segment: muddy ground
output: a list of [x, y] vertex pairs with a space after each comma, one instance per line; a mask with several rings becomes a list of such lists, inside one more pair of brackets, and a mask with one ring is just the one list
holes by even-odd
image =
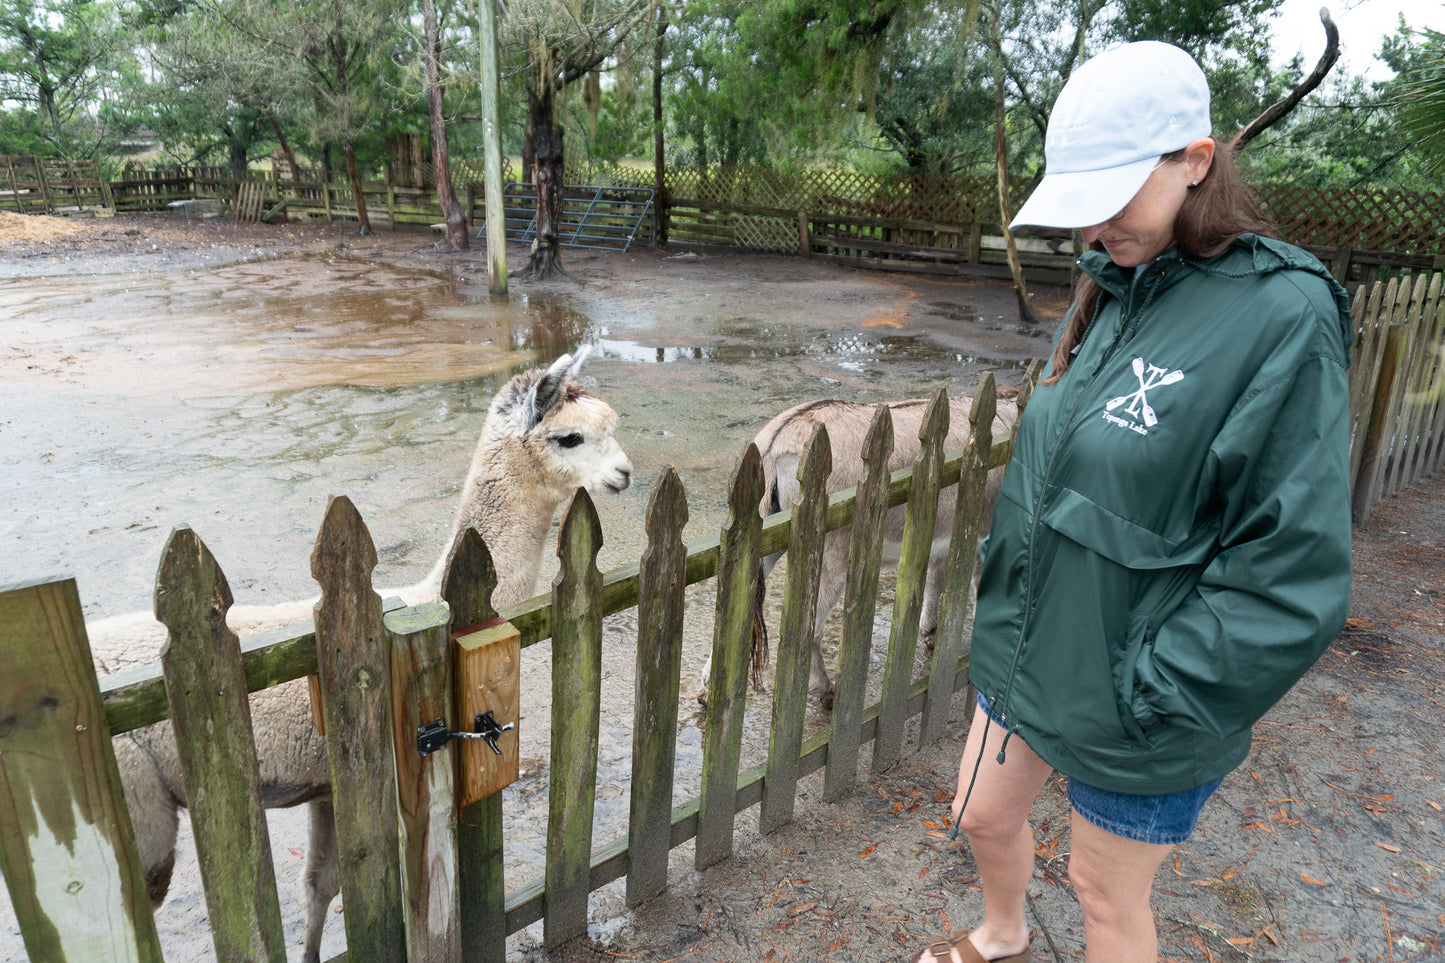
[[[1385, 502], [1357, 532], [1350, 625], [1320, 663], [1257, 727], [1254, 752], [1205, 809], [1198, 833], [1161, 872], [1156, 892], [1162, 958], [1172, 960], [1355, 961], [1440, 959], [1445, 922], [1445, 786], [1441, 774], [1442, 651], [1445, 647], [1441, 587], [1445, 564], [1445, 486], [1439, 477]], [[594, 895], [590, 937], [544, 954], [533, 931], [512, 938], [510, 957], [532, 961], [905, 960], [931, 933], [970, 923], [982, 907], [967, 847], [941, 837], [961, 743], [923, 748], [837, 802], [824, 804], [816, 777], [803, 781], [794, 824], [770, 836], [744, 835], [733, 860], [701, 873], [689, 869], [690, 846], [678, 849], [669, 893], [635, 910], [624, 908], [617, 883]], [[593, 300], [614, 293], [671, 303], [774, 301], [841, 312], [837, 292], [873, 291], [878, 309], [858, 311], [859, 327], [892, 325], [974, 356], [985, 342], [996, 370], [1037, 352], [1038, 338], [1017, 326], [1007, 285], [903, 275], [869, 275], [791, 258], [644, 249], [626, 253], [568, 252], [568, 267]], [[486, 283], [483, 251], [438, 255], [425, 233], [387, 233], [364, 238], [341, 226], [289, 225], [238, 227], [217, 219], [119, 218], [43, 230], [30, 218], [24, 232], [0, 218], [0, 278], [174, 272], [324, 252], [404, 269], [442, 273], [473, 289]], [[1067, 808], [1060, 785], [1050, 784], [1033, 811], [1039, 862], [1030, 895], [1036, 960], [1082, 959], [1082, 925], [1067, 882]], [[1036, 298], [1043, 313], [1058, 316], [1064, 292], [1041, 288]], [[688, 441], [659, 440], [653, 453], [665, 458]], [[713, 474], [726, 474], [732, 448], [713, 457]], [[513, 299], [542, 289], [513, 281]], [[959, 303], [957, 316], [922, 306]], [[864, 395], [878, 386], [842, 385]], [[511, 248], [514, 268], [526, 252]]]

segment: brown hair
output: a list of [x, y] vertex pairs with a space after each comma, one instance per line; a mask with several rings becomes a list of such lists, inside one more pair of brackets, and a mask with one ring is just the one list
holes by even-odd
[[[1210, 169], [1198, 185], [1190, 188], [1174, 221], [1174, 235], [1177, 246], [1189, 257], [1202, 258], [1218, 253], [1241, 234], [1248, 232], [1276, 237], [1276, 229], [1258, 206], [1229, 146], [1215, 139], [1215, 149]], [[1097, 311], [1103, 288], [1087, 274], [1081, 274], [1075, 290], [1073, 311], [1051, 358], [1052, 372], [1041, 384], [1051, 384], [1059, 380], [1068, 369], [1074, 350], [1082, 340]], [[1174, 163], [1183, 160], [1185, 149], [1163, 155], [1163, 162]], [[1096, 242], [1091, 249], [1102, 250], [1102, 245]]]

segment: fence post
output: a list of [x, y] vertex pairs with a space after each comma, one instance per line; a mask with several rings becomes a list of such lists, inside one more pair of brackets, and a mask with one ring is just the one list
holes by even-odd
[[[459, 860], [458, 887], [463, 913], [461, 931], [463, 958], [472, 963], [504, 963], [506, 936], [502, 797], [498, 793], [461, 808], [458, 832]], [[491, 556], [478, 530], [469, 527], [455, 537], [442, 578], [442, 596], [451, 610], [453, 636], [498, 617], [489, 600], [497, 579]], [[457, 706], [465, 703], [464, 693], [457, 692]], [[457, 682], [459, 686], [465, 681], [459, 676]]]
[[450, 612], [438, 602], [388, 612], [383, 619], [390, 646], [389, 684], [397, 779], [396, 792], [399, 812], [401, 885], [405, 902], [406, 958], [410, 963], [461, 962], [459, 895], [457, 886], [456, 773], [459, 753], [448, 746], [423, 757], [417, 743], [419, 727], [440, 719], [449, 729], [471, 730], [454, 716], [451, 686]]
[[804, 258], [811, 258], [811, 245], [809, 217], [806, 212], [801, 211], [796, 214], [800, 247], [800, 252]]
[[567, 939], [586, 934], [601, 703], [602, 578], [595, 561], [603, 539], [594, 504], [585, 489], [578, 489], [560, 525], [558, 539], [560, 570], [553, 587], [552, 722], [543, 946], [550, 948]]
[[801, 492], [792, 512], [786, 588], [776, 663], [767, 770], [759, 816], [759, 831], [766, 834], [788, 823], [793, 815], [809, 682], [823, 547], [827, 496], [825, 485], [832, 468], [830, 443], [824, 425], [818, 423], [796, 470]]
[[168, 639], [161, 653], [166, 691], [216, 954], [219, 960], [269, 960], [285, 963], [285, 943], [265, 811], [261, 799], [259, 767], [238, 637], [224, 622], [233, 600], [227, 581], [209, 550], [190, 528], [173, 530], [163, 552], [156, 586], [155, 615], [168, 628]]
[[823, 794], [825, 800], [835, 799], [855, 784], [869, 656], [871, 651], [885, 519], [888, 510], [889, 460], [894, 448], [892, 416], [886, 404], [877, 405], [862, 448], [862, 460], [867, 467], [865, 478], [857, 485], [852, 526], [849, 531], [848, 574], [843, 603], [843, 626], [839, 644], [838, 667]]
[[1373, 396], [1370, 419], [1361, 448], [1361, 458], [1352, 496], [1352, 513], [1355, 524], [1364, 522], [1379, 496], [1379, 484], [1385, 459], [1383, 449], [1386, 440], [1389, 405], [1389, 400], [1394, 391], [1403, 344], [1404, 325], [1391, 324], [1388, 329], [1385, 345], [1382, 351], [1383, 363]]
[[383, 734], [392, 732], [391, 711], [386, 690], [388, 652], [384, 634], [381, 600], [371, 588], [371, 574], [376, 564], [375, 546], [361, 517], [348, 497], [332, 497], [311, 558], [312, 573], [322, 590], [314, 611], [318, 672], [328, 746], [349, 960], [356, 963], [405, 959], [406, 945], [399, 871], [397, 804], [392, 744]]
[[934, 395], [919, 431], [922, 447], [913, 464], [913, 474], [899, 564], [896, 593], [873, 758], [873, 772], [881, 772], [898, 761], [901, 756], [922, 603], [936, 515], [944, 441], [948, 432], [949, 410], [946, 392], [940, 388]]
[[993, 376], [984, 376], [975, 395], [970, 415], [972, 430], [961, 467], [943, 586], [939, 598], [939, 611], [929, 685], [919, 739], [921, 746], [935, 741], [945, 733], [963, 647], [964, 625], [970, 605], [974, 566], [978, 551], [978, 539], [987, 482], [989, 454], [992, 446], [992, 431], [996, 408], [996, 392]]
[[98, 688], [75, 581], [68, 577], [0, 586], [0, 864], [30, 959], [39, 961], [83, 961], [121, 958], [160, 963], [162, 956]]
[[752, 647], [753, 620], [758, 617], [755, 590], [759, 561], [761, 522], [759, 510], [764, 484], [761, 456], [755, 444], [749, 442], [729, 486], [728, 518], [721, 531], [717, 575], [717, 595], [707, 704], [704, 717], [703, 756], [695, 861], [697, 869], [705, 868], [731, 855], [749, 659]]
[[637, 617], [638, 631], [629, 830], [630, 859], [626, 888], [627, 905], [636, 905], [666, 890], [674, 779], [682, 653], [687, 551], [681, 535], [688, 518], [686, 494], [674, 467], [666, 467], [650, 499], [645, 520], [648, 542], [639, 564]]

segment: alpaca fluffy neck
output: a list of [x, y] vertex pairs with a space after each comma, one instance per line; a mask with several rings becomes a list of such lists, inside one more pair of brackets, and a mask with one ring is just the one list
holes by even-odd
[[[537, 576], [554, 515], [563, 499], [541, 479], [534, 463], [515, 448], [515, 440], [491, 438], [489, 433], [486, 441], [479, 447], [463, 488], [458, 513], [446, 541], [444, 552], [449, 550], [458, 533], [469, 527], [477, 528], [488, 548], [498, 579], [492, 598], [494, 608], [518, 603], [534, 595]], [[446, 560], [445, 553], [423, 583], [434, 597], [439, 594]]]

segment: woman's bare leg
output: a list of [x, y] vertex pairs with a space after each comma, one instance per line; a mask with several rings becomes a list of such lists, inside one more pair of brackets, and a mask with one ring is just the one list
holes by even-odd
[[1174, 847], [1129, 839], [1100, 828], [1074, 811], [1071, 820], [1071, 852], [1068, 872], [1084, 914], [1087, 963], [1154, 963], [1157, 959], [1157, 936], [1150, 900], [1155, 874]]
[[1028, 818], [1030, 806], [1052, 771], [1017, 735], [1009, 740], [1004, 764], [1000, 765], [996, 758], [1004, 738], [1004, 730], [990, 720], [981, 708], [976, 708], [960, 766], [957, 796], [952, 806], [955, 818], [968, 794], [961, 825], [979, 869], [984, 895], [984, 921], [970, 933], [970, 940], [985, 959], [1003, 958], [1020, 952], [1027, 946], [1029, 930], [1025, 916], [1025, 894], [1034, 870], [1034, 841]]

